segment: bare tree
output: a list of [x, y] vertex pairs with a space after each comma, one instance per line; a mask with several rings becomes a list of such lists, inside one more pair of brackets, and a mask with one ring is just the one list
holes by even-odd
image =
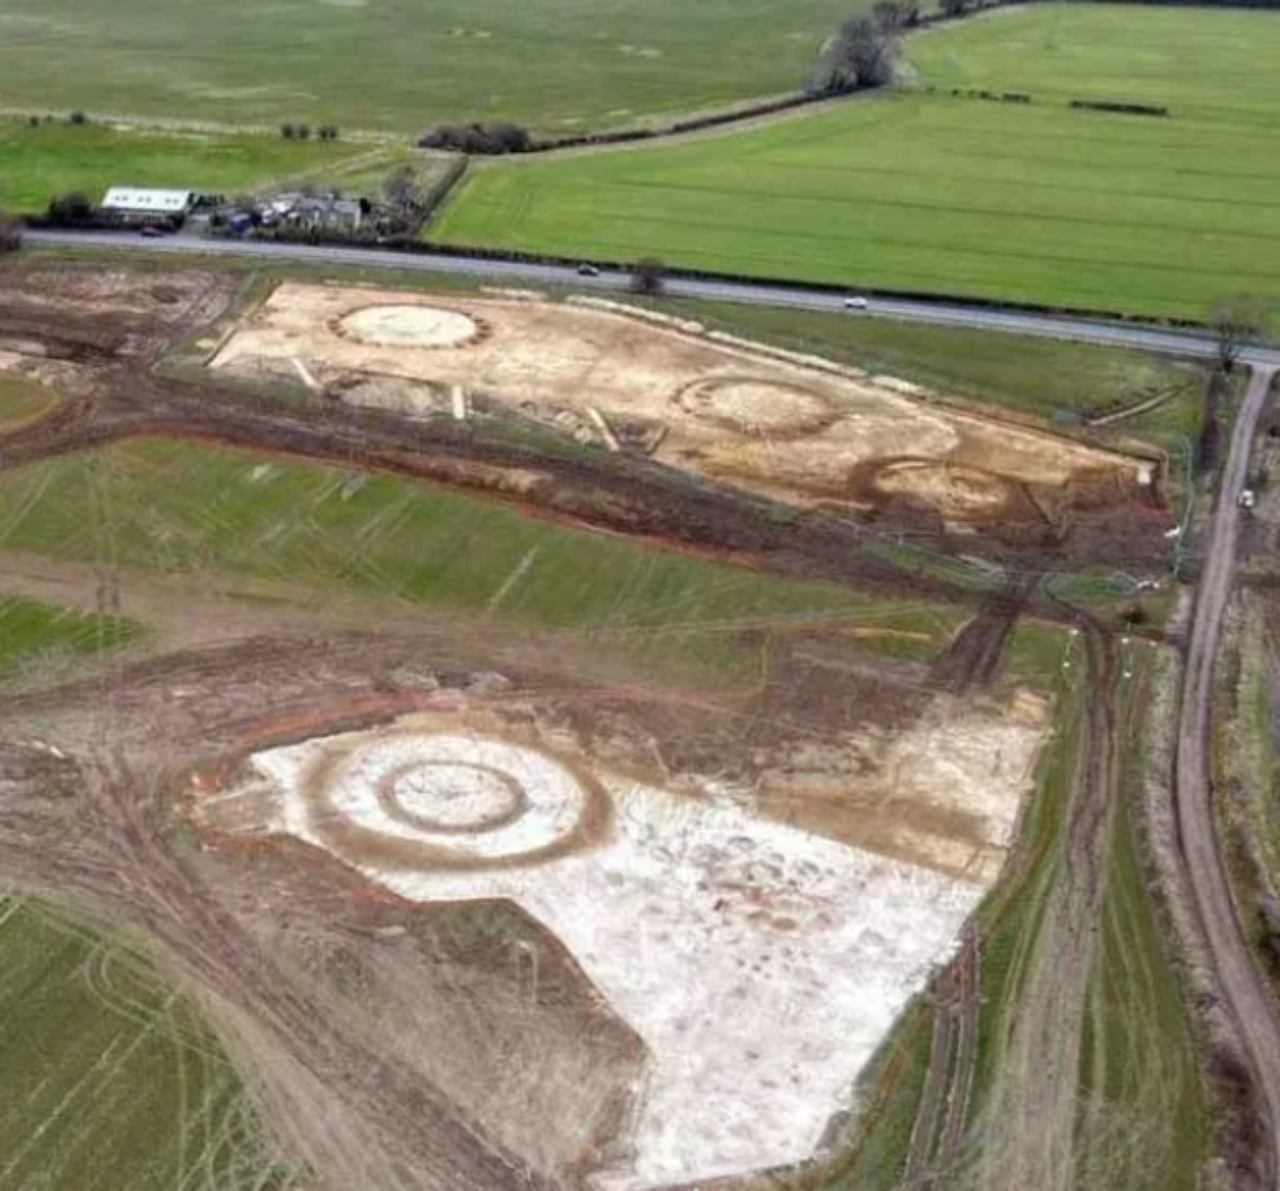
[[1231, 372], [1243, 348], [1249, 343], [1266, 336], [1271, 320], [1270, 304], [1262, 298], [1241, 295], [1225, 299], [1213, 309], [1209, 322], [1216, 343], [1219, 363], [1223, 372]]
[[94, 215], [94, 206], [87, 196], [79, 192], [73, 192], [56, 196], [50, 202], [47, 209], [47, 220], [55, 226], [72, 226], [83, 225], [91, 221]]
[[407, 163], [395, 168], [386, 178], [383, 183], [383, 192], [388, 201], [402, 215], [409, 215], [420, 206], [422, 198], [417, 175], [412, 166]]
[[23, 239], [23, 226], [20, 220], [4, 211], [0, 211], [0, 255], [16, 252], [22, 247]]
[[[887, 8], [879, 17], [868, 14], [857, 15], [843, 25], [822, 65], [817, 89], [833, 94], [849, 93], [855, 90], [884, 86], [892, 81], [898, 56], [898, 43], [894, 28], [884, 22], [890, 18]], [[894, 4], [892, 20], [896, 21], [900, 13]]]
[[919, 0], [877, 0], [871, 10], [873, 16], [882, 29], [891, 34], [919, 25], [921, 14]]
[[665, 266], [659, 259], [647, 257], [637, 261], [632, 268], [631, 287], [634, 293], [646, 295], [657, 295], [663, 292], [665, 280]]

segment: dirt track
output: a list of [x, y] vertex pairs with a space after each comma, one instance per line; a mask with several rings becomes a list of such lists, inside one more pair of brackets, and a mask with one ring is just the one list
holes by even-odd
[[1268, 1120], [1268, 1154], [1263, 1186], [1280, 1186], [1280, 1019], [1266, 983], [1257, 969], [1243, 935], [1224, 866], [1215, 823], [1213, 791], [1212, 680], [1221, 637], [1222, 621], [1233, 580], [1241, 517], [1237, 499], [1245, 484], [1257, 425], [1269, 399], [1274, 369], [1256, 369], [1239, 411], [1213, 517], [1196, 603], [1184, 670], [1175, 771], [1175, 797], [1179, 853], [1193, 891], [1201, 934], [1210, 948], [1218, 980]]

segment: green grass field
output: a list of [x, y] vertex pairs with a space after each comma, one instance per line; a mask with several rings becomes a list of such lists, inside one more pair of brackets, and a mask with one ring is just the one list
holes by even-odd
[[360, 145], [299, 142], [266, 135], [210, 135], [164, 134], [55, 123], [33, 127], [21, 120], [4, 120], [0, 122], [0, 207], [24, 213], [42, 212], [53, 195], [80, 191], [96, 202], [110, 185], [173, 187], [233, 195], [260, 185], [307, 175], [321, 182], [327, 165], [337, 165], [362, 151]]
[[[1082, 1191], [1107, 1191], [1118, 1186], [1135, 1191], [1194, 1191], [1200, 1184], [1196, 1171], [1206, 1152], [1209, 1135], [1207, 1104], [1200, 1072], [1199, 1049], [1182, 997], [1178, 975], [1171, 969], [1138, 846], [1135, 798], [1123, 799], [1117, 809], [1099, 943], [1087, 1012], [1077, 1137], [1082, 1162], [1079, 1181]], [[1123, 702], [1123, 739], [1141, 742], [1125, 754], [1125, 790], [1137, 793], [1143, 787], [1145, 758], [1142, 698], [1130, 698]], [[1152, 666], [1139, 658], [1137, 690], [1144, 688]]]
[[256, 1110], [211, 1033], [190, 1004], [162, 978], [150, 961], [128, 943], [104, 934], [76, 915], [38, 900], [0, 897], [0, 1069], [4, 1074], [4, 1094], [0, 1099], [0, 1186], [19, 1191], [271, 1191], [288, 1186], [288, 1170], [272, 1163]]
[[[879, 96], [754, 130], [652, 147], [488, 165], [473, 172], [428, 234], [448, 243], [493, 245], [626, 262], [645, 255], [718, 271], [1162, 315], [1203, 316], [1216, 299], [1242, 291], [1280, 297], [1280, 77], [1262, 68], [1280, 42], [1280, 17], [1270, 14], [1082, 6], [1037, 6], [932, 32], [909, 44], [925, 82], [1033, 86], [1024, 74], [996, 70], [1006, 58], [1037, 61], [1038, 102], [1024, 107], [957, 98], [944, 93]], [[1156, 60], [1143, 94], [1176, 103], [1179, 87], [1189, 96], [1185, 113], [1168, 120], [1069, 110], [1063, 97], [1078, 90], [1076, 62], [1107, 38], [1106, 68], [1117, 75]], [[1176, 52], [1197, 20], [1206, 23], [1205, 61], [1184, 79]], [[1223, 87], [1213, 107], [1208, 81], [1245, 78], [1245, 98], [1234, 104], [1235, 86]], [[1039, 40], [1038, 54], [1005, 52], [1006, 38]], [[967, 75], [971, 54], [982, 74]], [[1105, 77], [1093, 94], [1110, 94]]]
[[1158, 8], [1092, 4], [1041, 4], [962, 23], [910, 39], [907, 57], [924, 82], [942, 88], [958, 87], [1029, 93], [1039, 100], [1065, 103], [1074, 98], [1112, 100], [1169, 106], [1177, 118], [1274, 129], [1280, 126], [1280, 84], [1269, 60], [1280, 47], [1280, 22], [1274, 13], [1202, 6]]
[[693, 6], [673, 0], [536, 0], [514, 5], [500, 0], [369, 0], [261, 5], [249, 0], [159, 7], [144, 0], [6, 0], [0, 13], [0, 106], [129, 114], [253, 124], [297, 120], [413, 132], [445, 119], [514, 118], [543, 129], [613, 124], [797, 89], [809, 79], [822, 42], [859, 4], [858, 0], [790, 0], [783, 12], [767, 0], [706, 0]]
[[99, 654], [123, 647], [138, 638], [142, 628], [126, 618], [83, 614], [31, 600], [5, 595], [0, 575], [0, 682], [11, 678], [27, 669], [43, 667], [62, 660]]
[[[577, 632], [624, 651], [716, 666], [755, 661], [755, 653], [734, 648], [742, 632], [837, 620], [929, 631], [931, 642], [910, 644], [914, 655], [930, 656], [945, 645], [965, 610], [921, 603], [885, 602], [837, 585], [795, 581], [658, 550], [610, 535], [560, 528], [523, 517], [509, 507], [398, 479], [173, 441], [144, 440], [0, 474], [0, 507], [12, 510], [0, 528], [0, 547], [172, 572], [227, 571], [390, 603], [418, 605]], [[885, 647], [899, 654], [904, 644], [890, 640]]]

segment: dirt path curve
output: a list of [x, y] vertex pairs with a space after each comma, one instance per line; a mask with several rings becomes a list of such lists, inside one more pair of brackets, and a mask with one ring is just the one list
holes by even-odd
[[1185, 664], [1179, 718], [1174, 790], [1179, 860], [1186, 870], [1198, 920], [1218, 977], [1225, 1005], [1243, 1046], [1266, 1112], [1271, 1161], [1267, 1162], [1269, 1185], [1280, 1187], [1280, 1020], [1266, 985], [1255, 966], [1236, 914], [1215, 830], [1211, 772], [1211, 699], [1214, 664], [1219, 650], [1223, 618], [1231, 590], [1241, 520], [1238, 499], [1246, 481], [1257, 424], [1267, 404], [1275, 367], [1256, 367], [1239, 411], [1210, 531]]

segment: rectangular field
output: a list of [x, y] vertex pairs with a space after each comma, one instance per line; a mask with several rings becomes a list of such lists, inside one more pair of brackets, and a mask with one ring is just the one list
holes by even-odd
[[443, 120], [512, 119], [544, 129], [612, 124], [798, 89], [811, 77], [821, 45], [858, 4], [838, 0], [790, 0], [783, 15], [767, 0], [707, 0], [692, 7], [677, 0], [531, 0], [518, 6], [498, 0], [333, 0], [327, 4], [288, 0], [266, 6], [247, 0], [159, 7], [145, 0], [6, 0], [0, 12], [0, 107], [61, 111], [69, 109], [272, 126], [286, 119], [415, 132]]
[[109, 537], [118, 565], [175, 573], [223, 571], [279, 581], [295, 593], [302, 588], [392, 604], [431, 605], [448, 611], [500, 616], [518, 623], [576, 630], [619, 649], [718, 666], [753, 660], [734, 646], [743, 633], [838, 622], [860, 624], [894, 653], [929, 657], [944, 647], [964, 612], [925, 603], [883, 603], [844, 587], [783, 579], [654, 549], [615, 537], [545, 525], [503, 506], [406, 481], [190, 443], [150, 439], [34, 465], [0, 477], [0, 505], [14, 511], [0, 531], [0, 547], [74, 560], [99, 560], [105, 527], [84, 516], [87, 506], [112, 509]]
[[268, 183], [318, 174], [312, 181], [323, 181], [325, 170], [360, 152], [360, 146], [295, 141], [264, 135], [163, 134], [56, 123], [33, 126], [19, 120], [0, 120], [0, 206], [21, 213], [42, 212], [53, 196], [80, 191], [96, 204], [110, 185], [122, 185], [183, 188], [230, 195]]
[[[1243, 292], [1280, 296], [1280, 83], [1258, 72], [1280, 41], [1280, 21], [1270, 15], [1131, 9], [1100, 14], [1111, 21], [1113, 41], [1104, 59], [1116, 75], [1142, 67], [1148, 37], [1159, 44], [1166, 19], [1181, 33], [1200, 20], [1210, 32], [1209, 65], [1216, 79], [1246, 79], [1242, 98], [1226, 87], [1212, 101], [1202, 73], [1177, 81], [1163, 68], [1142, 94], [1175, 104], [1175, 119], [1163, 119], [1071, 110], [1064, 97], [1080, 90], [1071, 74], [1001, 72], [1003, 37], [1038, 38], [1045, 63], [1078, 60], [1102, 35], [1074, 10], [1035, 7], [927, 34], [912, 44], [926, 81], [1016, 89], [1048, 80], [1031, 105], [993, 103], [943, 94], [899, 94], [854, 100], [833, 112], [784, 119], [764, 128], [644, 148], [490, 165], [475, 171], [428, 235], [455, 244], [482, 244], [620, 261], [653, 254], [675, 264], [760, 276], [1017, 300], [1095, 309], [1197, 317], [1222, 296]], [[1086, 92], [1097, 98], [1111, 85], [1103, 81]], [[1175, 52], [1154, 51], [1162, 64]], [[1118, 97], [1134, 98], [1136, 83]]]
[[971, 88], [1031, 94], [1036, 101], [1108, 100], [1170, 107], [1175, 117], [1275, 129], [1280, 126], [1280, 82], [1270, 64], [1280, 44], [1280, 23], [1274, 13], [1208, 6], [1164, 7], [1088, 3], [1031, 5], [912, 37], [907, 45], [909, 60], [926, 84], [940, 88]]

